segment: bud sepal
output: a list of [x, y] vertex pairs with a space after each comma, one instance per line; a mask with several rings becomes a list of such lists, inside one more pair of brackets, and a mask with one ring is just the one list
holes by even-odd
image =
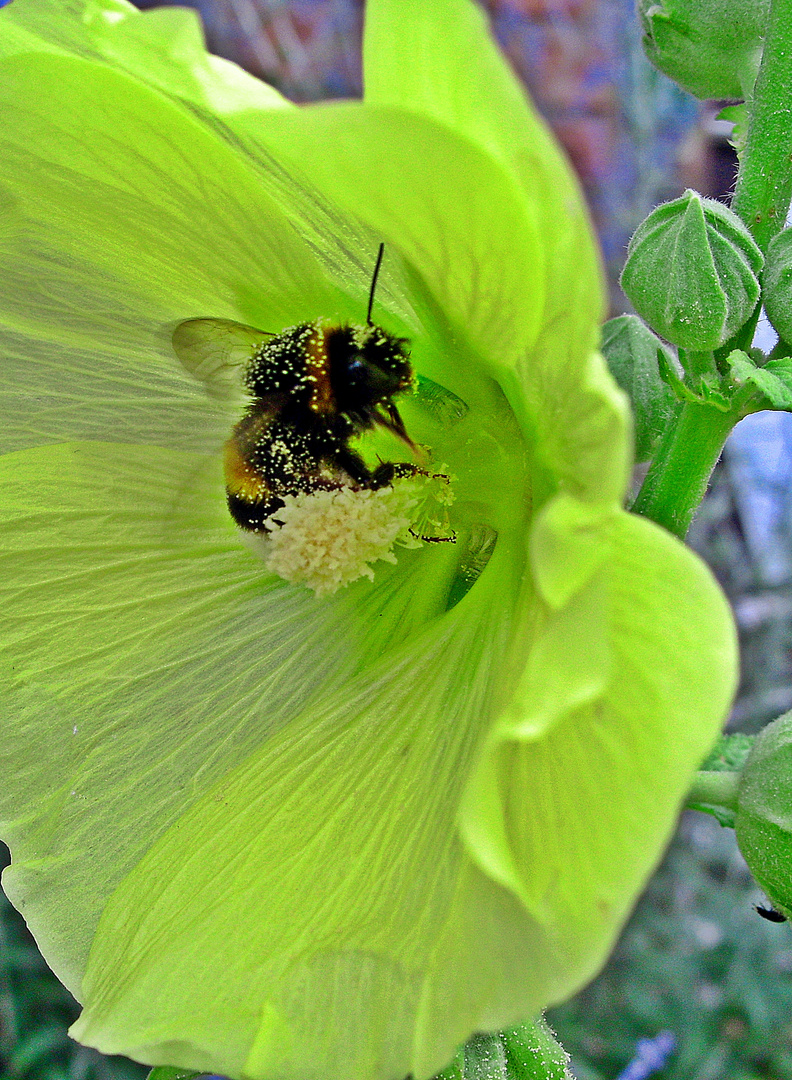
[[630, 397], [634, 421], [635, 459], [638, 464], [651, 458], [662, 434], [678, 409], [677, 397], [660, 371], [660, 353], [664, 364], [673, 365], [673, 357], [665, 345], [636, 315], [621, 315], [606, 322], [603, 326], [601, 348], [611, 373], [621, 388]]
[[476, 1034], [459, 1050], [453, 1062], [433, 1080], [573, 1080], [568, 1067], [569, 1056], [559, 1044], [544, 1018], [540, 1017], [534, 1023], [527, 1023], [493, 1034]]
[[792, 914], [792, 713], [787, 713], [765, 727], [757, 737], [743, 770], [738, 793], [738, 806], [735, 825], [737, 842], [752, 874], [769, 898], [774, 908], [788, 917]]
[[716, 115], [715, 119], [725, 121], [733, 126], [727, 138], [729, 143], [735, 151], [739, 159], [741, 159], [747, 144], [749, 116], [747, 105], [744, 101], [736, 104], [726, 106]]
[[762, 298], [766, 313], [772, 325], [784, 341], [792, 341], [792, 229], [786, 229], [774, 236], [768, 245], [766, 261], [762, 277]]
[[658, 364], [661, 377], [669, 387], [679, 402], [689, 402], [711, 406], [723, 412], [729, 411], [732, 405], [731, 396], [723, 380], [718, 374], [713, 354], [700, 354], [686, 353], [680, 349], [679, 359], [664, 349], [658, 352]]

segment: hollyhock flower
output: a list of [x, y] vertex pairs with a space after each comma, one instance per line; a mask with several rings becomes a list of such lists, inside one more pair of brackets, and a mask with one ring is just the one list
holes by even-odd
[[[630, 465], [628, 409], [595, 350], [603, 295], [590, 226], [570, 171], [489, 39], [480, 13], [466, 0], [369, 0], [366, 7], [365, 101], [297, 109], [229, 63], [206, 55], [193, 13], [176, 7], [141, 14], [122, 0], [15, 0], [0, 12], [0, 341], [2, 361], [2, 827], [14, 860], [3, 881], [53, 969], [84, 1006], [73, 1035], [108, 1053], [253, 1079], [381, 1080], [437, 1072], [470, 1034], [518, 1022], [572, 993], [598, 970], [667, 840], [691, 774], [722, 722], [735, 684], [735, 638], [725, 602], [704, 566], [670, 535], [622, 510]], [[386, 248], [371, 322], [408, 343], [417, 389], [397, 399], [407, 433], [454, 490], [441, 508], [454, 542], [398, 542], [421, 500], [401, 499], [382, 514], [393, 534], [377, 556], [351, 543], [360, 570], [319, 589], [265, 563], [227, 511], [222, 450], [242, 413], [242, 349], [177, 354], [173, 334], [190, 319], [228, 320], [270, 335], [321, 319], [363, 327], [378, 244]], [[328, 500], [341, 537], [372, 497], [342, 484]], [[408, 447], [381, 429], [361, 452], [410, 462]], [[309, 538], [329, 530], [293, 508]]]

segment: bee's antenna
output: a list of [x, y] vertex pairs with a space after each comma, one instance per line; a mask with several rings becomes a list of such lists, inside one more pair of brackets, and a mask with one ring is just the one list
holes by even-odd
[[369, 296], [367, 315], [367, 326], [373, 326], [371, 317], [377, 280], [384, 253], [384, 243], [380, 243], [375, 266], [372, 278]]

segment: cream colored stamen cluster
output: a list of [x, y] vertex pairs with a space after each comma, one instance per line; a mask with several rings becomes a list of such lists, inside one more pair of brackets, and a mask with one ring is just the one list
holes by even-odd
[[267, 534], [250, 538], [257, 552], [264, 560], [269, 570], [289, 582], [307, 586], [318, 596], [325, 596], [364, 576], [373, 579], [374, 573], [371, 564], [380, 560], [395, 564], [394, 545], [417, 547], [422, 544], [409, 533], [416, 510], [425, 498], [426, 479], [422, 478], [406, 478], [376, 490], [357, 490], [349, 487], [285, 496], [285, 506], [277, 511], [266, 525]]

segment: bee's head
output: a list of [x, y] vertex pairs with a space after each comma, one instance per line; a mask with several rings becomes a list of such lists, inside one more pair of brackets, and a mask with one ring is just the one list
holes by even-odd
[[336, 404], [340, 412], [368, 417], [373, 421], [377, 420], [371, 411], [378, 405], [387, 405], [394, 395], [412, 387], [413, 374], [407, 351], [407, 340], [393, 336], [375, 326], [343, 326], [332, 331], [327, 339], [331, 383]]

